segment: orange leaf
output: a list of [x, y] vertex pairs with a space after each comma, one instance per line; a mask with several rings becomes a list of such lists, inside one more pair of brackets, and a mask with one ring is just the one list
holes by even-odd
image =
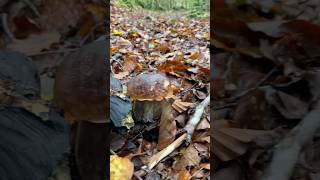
[[190, 173], [186, 170], [183, 170], [179, 172], [178, 176], [178, 180], [189, 180], [191, 177]]
[[179, 60], [173, 60], [171, 61], [167, 61], [159, 66], [158, 69], [159, 71], [173, 75], [179, 77], [187, 77], [188, 79], [189, 75], [187, 73], [187, 71], [188, 67], [183, 63]]

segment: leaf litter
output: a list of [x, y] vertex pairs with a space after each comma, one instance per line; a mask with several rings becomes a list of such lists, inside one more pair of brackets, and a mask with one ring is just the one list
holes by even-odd
[[[155, 166], [152, 171], [144, 171], [145, 166], [150, 163], [150, 159], [173, 142], [180, 135], [191, 116], [196, 106], [209, 95], [210, 88], [209, 84], [210, 70], [209, 43], [209, 18], [190, 19], [180, 14], [170, 17], [164, 12], [156, 13], [141, 9], [128, 10], [111, 4], [111, 57], [110, 61], [112, 72], [115, 78], [119, 80], [124, 86], [128, 86], [128, 92], [133, 100], [133, 116], [136, 125], [132, 128], [122, 131], [118, 129], [113, 131], [126, 139], [125, 145], [121, 144], [120, 148], [113, 149], [118, 156], [125, 156], [139, 154], [132, 159], [135, 169], [134, 178], [155, 178], [168, 179], [177, 178], [181, 179], [193, 176], [199, 178], [208, 178], [210, 174], [208, 168], [203, 168], [203, 164], [208, 163], [210, 158], [209, 142], [205, 140], [196, 142], [194, 138], [190, 145], [183, 145], [167, 156]], [[164, 99], [169, 102], [170, 106], [165, 105], [160, 116], [154, 117], [152, 121], [139, 121], [140, 117], [145, 118], [145, 114], [138, 113], [138, 109], [146, 105], [150, 107], [156, 102], [153, 98], [162, 94], [166, 95]], [[209, 111], [204, 112], [202, 122], [194, 133], [208, 132], [210, 128]], [[172, 93], [167, 93], [161, 88], [157, 95], [147, 96], [152, 90], [161, 86], [171, 88]], [[165, 76], [169, 82], [160, 83], [158, 76]], [[132, 82], [142, 89], [132, 91]], [[151, 77], [140, 81], [134, 80], [137, 77]], [[193, 136], [200, 139], [210, 136], [206, 135]], [[134, 101], [141, 98], [148, 102]], [[156, 110], [151, 107], [152, 112]], [[162, 97], [157, 99], [161, 101]]]
[[[314, 91], [318, 91], [319, 57], [319, 37], [315, 35], [320, 33], [319, 24], [320, 17], [317, 12], [320, 7], [318, 1], [309, 0], [302, 1], [234, 1], [216, 0], [214, 4], [217, 11], [213, 12], [215, 18], [211, 22], [214, 31], [213, 36], [210, 40], [213, 47], [211, 52], [213, 65], [211, 74], [213, 89], [213, 96], [214, 105], [210, 110], [214, 120], [211, 130], [212, 141], [210, 150], [214, 153], [212, 177], [217, 180], [232, 179], [244, 179], [248, 180], [259, 179], [305, 179], [318, 177], [320, 171], [300, 168], [306, 162], [296, 157], [305, 154], [305, 149], [300, 147], [306, 146], [306, 149], [312, 148], [316, 154], [320, 152], [315, 147], [319, 144], [318, 137], [319, 131], [313, 130], [319, 126], [318, 120], [319, 114], [318, 106], [319, 96]], [[313, 155], [308, 160], [311, 164], [320, 160]], [[313, 164], [313, 168], [317, 165]]]

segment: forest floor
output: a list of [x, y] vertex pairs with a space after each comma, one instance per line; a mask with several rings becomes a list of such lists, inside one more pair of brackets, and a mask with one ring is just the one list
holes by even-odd
[[210, 124], [209, 108], [206, 108], [199, 124], [189, 145], [184, 144], [177, 148], [174, 152], [167, 156], [160, 162], [149, 172], [145, 171], [143, 167], [150, 162], [151, 157], [170, 144], [181, 135], [181, 133], [194, 112], [195, 107], [209, 95], [210, 89], [209, 82], [210, 78], [209, 35], [210, 31], [209, 22], [209, 18], [195, 19], [188, 18], [184, 12], [155, 12], [139, 9], [134, 9], [130, 10], [121, 8], [115, 6], [111, 6], [111, 63], [113, 76], [117, 79], [125, 86], [128, 81], [140, 74], [145, 73], [163, 73], [177, 88], [172, 103], [172, 110], [171, 118], [160, 124], [159, 120], [155, 121], [155, 128], [148, 130], [140, 127], [149, 125], [147, 123], [135, 121], [136, 125], [132, 128], [120, 133], [116, 130], [112, 133], [113, 141], [111, 145], [111, 150], [120, 157], [128, 157], [134, 165], [134, 179], [140, 178], [145, 179], [171, 179], [204, 178], [209, 177], [210, 166], [209, 162], [210, 156], [209, 150], [210, 138], [209, 130]]
[[231, 3], [223, 0], [216, 0], [214, 17], [212, 22], [214, 35], [211, 41], [212, 66], [213, 104], [211, 111], [213, 122], [211, 127], [212, 137], [211, 148], [214, 154], [214, 160], [211, 167], [214, 171], [211, 177], [215, 180], [251, 180], [262, 179], [266, 180], [283, 179], [299, 180], [304, 179], [316, 180], [320, 178], [319, 165], [320, 144], [319, 137], [320, 116], [319, 105], [319, 79], [320, 75], [319, 68], [319, 38], [320, 28], [319, 1], [315, 0], [299, 1], [263, 1]]

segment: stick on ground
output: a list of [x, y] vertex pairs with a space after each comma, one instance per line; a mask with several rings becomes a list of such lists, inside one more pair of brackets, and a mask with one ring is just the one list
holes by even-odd
[[318, 101], [314, 109], [310, 111], [300, 123], [282, 140], [275, 148], [274, 154], [270, 165], [263, 176], [261, 180], [289, 180], [291, 176], [297, 161], [299, 157], [300, 152], [307, 143], [311, 141], [317, 131], [320, 127], [320, 101]]
[[167, 147], [162, 150], [156, 154], [151, 157], [149, 162], [147, 166], [148, 170], [150, 170], [156, 165], [164, 158], [174, 151], [177, 148], [186, 140], [188, 141], [188, 139], [190, 140], [195, 129], [201, 118], [205, 108], [206, 107], [209, 105], [210, 100], [210, 96], [209, 96], [199, 104], [196, 108], [195, 112], [189, 121], [185, 128], [186, 132], [177, 139]]

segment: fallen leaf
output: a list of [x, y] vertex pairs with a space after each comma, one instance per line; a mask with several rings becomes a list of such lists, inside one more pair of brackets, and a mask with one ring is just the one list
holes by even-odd
[[111, 155], [110, 158], [110, 180], [131, 180], [134, 170], [134, 166], [133, 164], [128, 158], [124, 157], [120, 157], [116, 155]]
[[172, 109], [170, 105], [169, 104], [162, 107], [162, 112], [160, 121], [158, 145], [158, 149], [161, 150], [168, 146], [169, 145], [175, 140], [176, 132], [176, 123], [172, 114]]
[[188, 102], [183, 102], [179, 99], [177, 99], [177, 101], [176, 99], [172, 105], [173, 108], [180, 113], [181, 113], [185, 111], [189, 108], [194, 106], [196, 104]]
[[191, 177], [190, 173], [186, 170], [181, 170], [183, 171], [179, 171], [178, 176], [178, 180], [190, 180], [191, 178]]
[[196, 128], [197, 130], [210, 129], [210, 124], [206, 118], [203, 118], [199, 123]]
[[126, 77], [130, 74], [128, 71], [123, 71], [125, 72], [120, 72], [116, 74], [114, 74], [114, 76], [115, 78], [120, 80]]
[[182, 156], [180, 160], [176, 163], [175, 168], [175, 169], [179, 171], [180, 170], [184, 170], [186, 167], [191, 166], [197, 166], [200, 162], [201, 159], [198, 153], [198, 152], [193, 145], [189, 145], [182, 153]]

